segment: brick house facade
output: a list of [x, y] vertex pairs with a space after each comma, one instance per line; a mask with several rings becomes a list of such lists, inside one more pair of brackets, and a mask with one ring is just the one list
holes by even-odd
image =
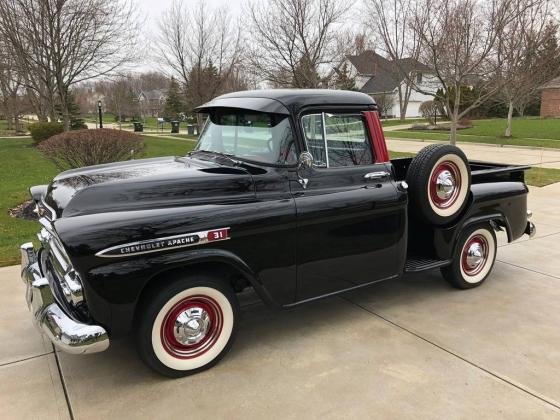
[[540, 117], [560, 117], [560, 76], [548, 82], [541, 87], [541, 100]]

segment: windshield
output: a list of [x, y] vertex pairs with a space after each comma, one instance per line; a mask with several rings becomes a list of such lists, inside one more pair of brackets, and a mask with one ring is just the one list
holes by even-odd
[[207, 120], [195, 150], [201, 150], [231, 155], [242, 159], [271, 164], [292, 164], [296, 162], [296, 155], [293, 135], [288, 116], [279, 114], [259, 113], [251, 111], [216, 111], [211, 113]]

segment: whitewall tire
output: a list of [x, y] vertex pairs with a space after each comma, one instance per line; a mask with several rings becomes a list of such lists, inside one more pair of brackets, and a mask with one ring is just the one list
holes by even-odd
[[491, 226], [485, 224], [467, 228], [461, 235], [455, 249], [452, 264], [441, 269], [442, 273], [445, 279], [455, 287], [462, 289], [468, 289], [478, 286], [484, 282], [489, 275], [493, 267], [496, 258], [497, 244], [495, 232]]
[[437, 144], [425, 147], [413, 158], [408, 169], [406, 178], [409, 186], [410, 208], [410, 215], [430, 224], [439, 225], [450, 224], [458, 218], [468, 202], [471, 180], [470, 166], [465, 155], [457, 146]]
[[167, 376], [176, 377], [189, 375], [208, 368], [216, 363], [225, 355], [232, 343], [235, 333], [238, 313], [236, 297], [230, 286], [214, 279], [197, 276], [196, 279], [180, 279], [172, 282], [157, 293], [153, 298], [146, 302], [139, 317], [137, 336], [138, 349], [141, 357], [151, 368]]

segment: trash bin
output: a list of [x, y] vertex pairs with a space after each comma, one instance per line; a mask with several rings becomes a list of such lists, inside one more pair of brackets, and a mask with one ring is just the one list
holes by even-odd
[[133, 123], [134, 127], [134, 132], [143, 132], [143, 123], [139, 122], [135, 122]]
[[188, 135], [194, 135], [194, 131], [195, 129], [194, 125], [188, 125], [187, 127], [187, 131]]
[[178, 121], [171, 121], [171, 133], [179, 133], [179, 128], [180, 122]]

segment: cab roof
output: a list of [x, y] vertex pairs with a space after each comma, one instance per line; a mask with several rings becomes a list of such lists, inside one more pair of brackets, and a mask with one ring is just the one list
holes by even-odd
[[323, 89], [268, 89], [266, 90], [253, 90], [234, 92], [219, 96], [197, 108], [197, 112], [208, 112], [213, 108], [229, 108], [248, 109], [253, 111], [284, 114], [297, 113], [306, 107], [313, 106], [362, 106], [368, 109], [376, 109], [376, 105], [373, 98], [363, 93], [351, 91]]

